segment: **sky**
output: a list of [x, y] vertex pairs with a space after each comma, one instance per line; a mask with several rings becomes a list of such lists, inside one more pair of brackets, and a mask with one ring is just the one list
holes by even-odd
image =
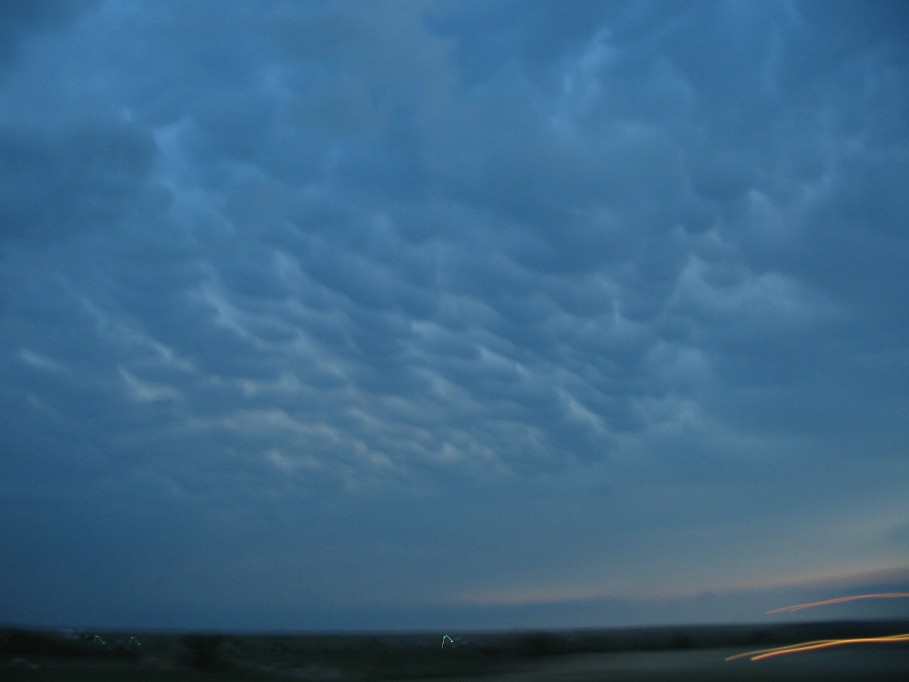
[[[319, 631], [579, 627], [806, 619], [811, 613], [763, 615], [778, 606], [863, 592], [909, 590], [909, 8], [905, 2], [612, 2], [458, 1], [9, 0], [0, 11], [0, 623], [57, 626]], [[816, 609], [817, 617], [909, 615], [905, 600], [865, 600]]]

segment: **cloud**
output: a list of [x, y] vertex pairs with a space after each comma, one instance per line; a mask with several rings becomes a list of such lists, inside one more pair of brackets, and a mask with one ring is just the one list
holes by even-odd
[[96, 0], [66, 0], [59, 2], [44, 0], [26, 3], [18, 3], [5, 8], [4, 21], [0, 29], [0, 42], [3, 46], [0, 50], [0, 67], [9, 67], [15, 63], [21, 42], [26, 41], [30, 33], [37, 33], [65, 25], [81, 13], [90, 10], [97, 4]]
[[[135, 528], [151, 539], [117, 566], [159, 557], [171, 621], [216, 619], [224, 590], [263, 619], [296, 599], [331, 621], [331, 609], [399, 600], [420, 607], [485, 594], [596, 595], [745, 584], [766, 574], [842, 570], [906, 558], [882, 539], [873, 549], [848, 528], [894, 528], [905, 470], [905, 216], [907, 51], [897, 29], [905, 14], [894, 4], [820, 9], [811, 4], [537, 3], [157, 3], [80, 3], [53, 19], [38, 5], [7, 24], [0, 102], [0, 321], [3, 501], [51, 548], [53, 515], [38, 501], [67, 499], [74, 519], [127, 517], [96, 549], [104, 557]], [[43, 551], [7, 521], [1, 532], [35, 560], [88, 562], [76, 546]], [[200, 589], [193, 609], [178, 609], [181, 580]], [[184, 549], [209, 546], [212, 554], [178, 560]], [[154, 599], [137, 599], [123, 608], [140, 615]], [[185, 522], [172, 542], [163, 527]]]
[[0, 173], [9, 198], [3, 206], [4, 239], [59, 239], [84, 231], [89, 225], [95, 230], [127, 218], [128, 210], [142, 209], [142, 185], [150, 170], [154, 152], [150, 136], [135, 128], [108, 120], [74, 125], [72, 129], [46, 134], [42, 131], [8, 129], [0, 133], [0, 147], [4, 161]]

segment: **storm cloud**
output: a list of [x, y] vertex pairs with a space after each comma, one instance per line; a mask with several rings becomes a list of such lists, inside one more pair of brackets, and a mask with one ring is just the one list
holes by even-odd
[[[133, 2], [10, 3], [0, 18], [0, 517], [2, 619], [14, 622], [128, 624], [156, 627], [328, 628], [599, 624], [697, 618], [697, 594], [803, 583], [909, 565], [906, 452], [909, 373], [909, 204], [909, 13], [903, 3], [719, 2]], [[749, 618], [740, 604], [714, 618]]]

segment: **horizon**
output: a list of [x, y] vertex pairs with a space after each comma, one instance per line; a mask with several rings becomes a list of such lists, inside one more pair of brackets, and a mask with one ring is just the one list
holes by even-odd
[[[640, 600], [638, 618], [610, 616], [610, 605], [625, 614], [633, 610], [633, 601], [602, 596], [590, 599], [558, 600], [528, 604], [487, 606], [473, 609], [458, 609], [448, 616], [447, 622], [426, 623], [421, 627], [401, 625], [395, 627], [367, 626], [351, 623], [330, 629], [289, 625], [283, 628], [237, 628], [203, 625], [136, 626], [123, 623], [0, 623], [0, 627], [42, 630], [84, 630], [118, 632], [221, 632], [247, 635], [290, 634], [310, 635], [417, 634], [440, 631], [468, 634], [532, 631], [559, 631], [647, 629], [699, 627], [775, 627], [816, 623], [909, 621], [909, 592], [855, 592], [856, 588], [863, 587], [869, 590], [894, 589], [909, 589], [909, 566], [904, 570], [877, 572], [877, 582], [868, 582], [869, 574], [829, 578], [818, 583], [743, 589], [717, 593], [710, 592], [667, 599]], [[753, 615], [725, 619], [704, 615], [722, 612], [723, 602], [734, 601], [740, 614], [744, 611], [742, 602], [758, 605], [769, 598], [775, 598], [778, 604], [785, 599], [806, 598], [817, 600], [778, 606]], [[593, 610], [596, 614], [585, 621], [577, 613]], [[647, 617], [648, 607], [650, 613], [676, 613], [670, 616]], [[465, 617], [465, 613], [476, 622], [486, 622], [486, 626], [471, 624]], [[555, 619], [546, 620], [540, 613], [557, 614]], [[702, 609], [691, 609], [691, 602], [698, 603]], [[510, 622], [503, 619], [501, 613], [509, 613]], [[682, 616], [697, 612], [698, 617]]]
[[[861, 593], [909, 591], [909, 314], [909, 40], [909, 4], [897, 1], [552, 2], [528, 0], [241, 1], [22, 0], [0, 7], [0, 554], [0, 620], [226, 630], [451, 629], [661, 626], [679, 622], [782, 622], [799, 614], [764, 615], [776, 607]], [[802, 614], [907, 614], [906, 599], [828, 605]]]

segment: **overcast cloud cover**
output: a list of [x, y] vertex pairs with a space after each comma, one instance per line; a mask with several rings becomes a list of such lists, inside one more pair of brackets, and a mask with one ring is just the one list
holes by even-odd
[[144, 627], [338, 629], [563, 626], [755, 619], [787, 599], [909, 584], [909, 5], [903, 2], [431, 2], [21, 1], [0, 8], [0, 622]]

